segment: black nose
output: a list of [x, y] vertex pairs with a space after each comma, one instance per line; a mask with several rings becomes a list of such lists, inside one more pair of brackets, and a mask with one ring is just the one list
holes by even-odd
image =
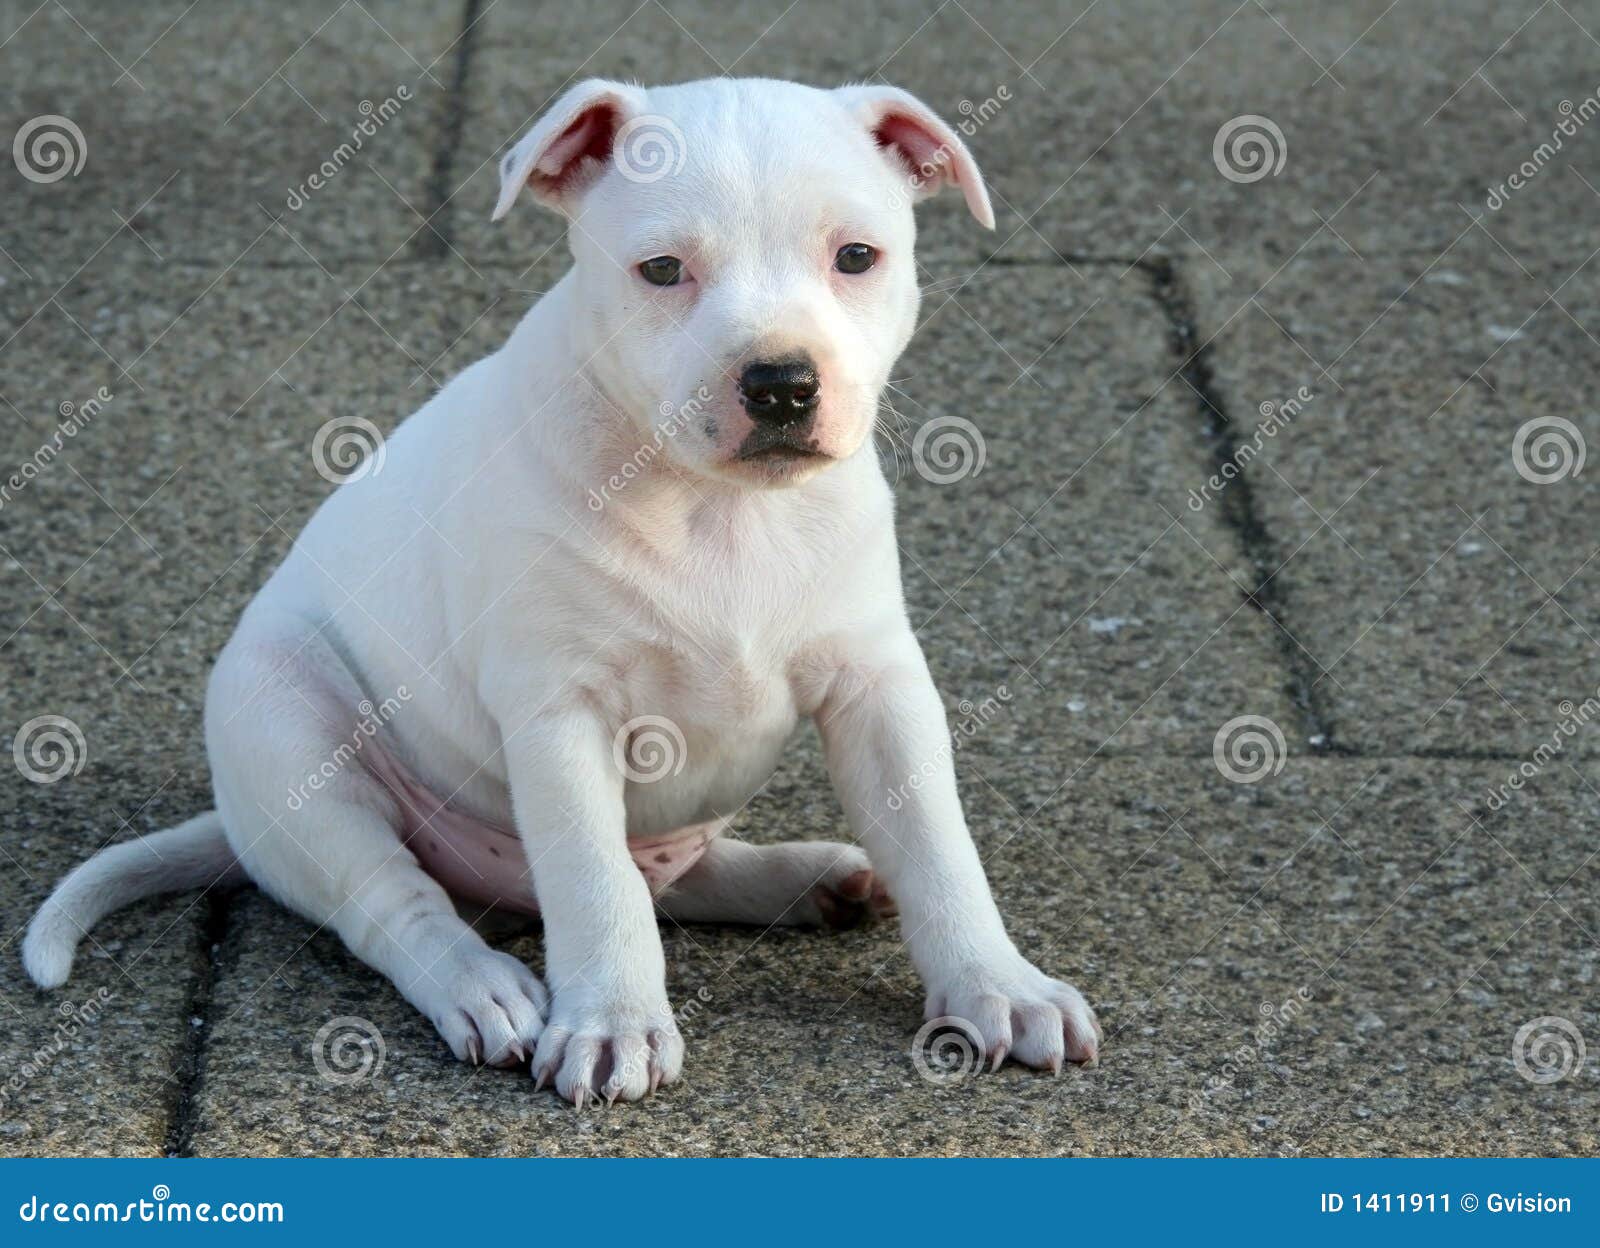
[[742, 405], [754, 421], [779, 426], [791, 424], [810, 416], [818, 406], [820, 381], [813, 363], [804, 359], [776, 362], [754, 362], [746, 366], [741, 375], [739, 385]]

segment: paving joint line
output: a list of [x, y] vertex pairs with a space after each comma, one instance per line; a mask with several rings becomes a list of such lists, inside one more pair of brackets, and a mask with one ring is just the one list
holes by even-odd
[[982, 267], [1022, 268], [1072, 266], [1116, 266], [1124, 268], [1139, 266], [1140, 260], [1139, 256], [1112, 254], [1095, 254], [1058, 249], [1051, 244], [1049, 257], [1039, 256], [1009, 256], [994, 254], [985, 257]]
[[1334, 719], [1318, 679], [1321, 674], [1292, 638], [1284, 623], [1292, 617], [1290, 596], [1279, 575], [1284, 559], [1256, 503], [1250, 475], [1237, 458], [1242, 444], [1212, 368], [1212, 343], [1199, 340], [1195, 304], [1176, 261], [1165, 255], [1141, 258], [1136, 265], [1148, 278], [1154, 298], [1167, 322], [1170, 344], [1180, 361], [1179, 372], [1195, 396], [1200, 432], [1218, 475], [1232, 463], [1231, 483], [1218, 499], [1223, 526], [1231, 530], [1257, 581], [1254, 588], [1245, 592], [1248, 604], [1269, 619], [1286, 676], [1285, 690], [1301, 718], [1302, 738], [1321, 754], [1352, 754], [1356, 751], [1336, 742]]
[[439, 108], [438, 138], [433, 155], [432, 168], [425, 188], [424, 217], [427, 228], [416, 237], [412, 252], [419, 258], [434, 260], [448, 257], [452, 248], [452, 187], [456, 154], [461, 148], [467, 113], [467, 90], [481, 16], [481, 0], [464, 0], [461, 34], [456, 45], [450, 81]]
[[168, 1157], [191, 1157], [199, 1115], [199, 1097], [204, 1084], [209, 1047], [214, 991], [219, 979], [219, 963], [223, 944], [228, 939], [234, 890], [206, 896], [199, 929], [199, 971], [180, 1020], [184, 1033], [174, 1075], [177, 1085], [171, 1095], [167, 1130], [162, 1153]]

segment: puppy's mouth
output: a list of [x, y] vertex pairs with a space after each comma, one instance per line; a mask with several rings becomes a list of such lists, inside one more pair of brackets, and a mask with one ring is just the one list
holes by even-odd
[[828, 455], [820, 449], [816, 438], [799, 431], [756, 428], [740, 445], [734, 457], [739, 462], [774, 466], [803, 461], [829, 459]]

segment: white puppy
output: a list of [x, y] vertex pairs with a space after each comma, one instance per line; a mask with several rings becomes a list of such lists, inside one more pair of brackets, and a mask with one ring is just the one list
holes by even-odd
[[[567, 218], [574, 266], [525, 316], [502, 349], [458, 375], [388, 439], [381, 468], [336, 489], [243, 616], [210, 679], [204, 722], [217, 808], [177, 828], [110, 848], [69, 875], [31, 923], [22, 957], [39, 985], [61, 985], [85, 930], [111, 909], [152, 892], [247, 879], [315, 923], [328, 925], [431, 1020], [459, 1059], [530, 1068], [573, 1101], [634, 1099], [679, 1076], [682, 1063], [654, 907], [678, 920], [758, 924], [834, 922], [897, 905], [931, 1017], [959, 1017], [991, 1058], [1047, 1068], [1095, 1058], [1100, 1030], [1079, 992], [1037, 970], [1008, 939], [958, 803], [945, 715], [902, 602], [890, 492], [870, 437], [889, 370], [912, 334], [918, 305], [912, 200], [947, 185], [992, 229], [986, 187], [960, 138], [906, 92], [872, 85], [826, 91], [770, 80], [714, 80], [650, 90], [597, 79], [572, 88], [503, 160], [498, 219], [524, 189]], [[859, 844], [756, 846], [716, 834], [762, 787], [802, 717], [818, 725], [830, 773]], [[450, 895], [542, 914], [551, 994], [518, 960], [492, 949], [459, 915]]]

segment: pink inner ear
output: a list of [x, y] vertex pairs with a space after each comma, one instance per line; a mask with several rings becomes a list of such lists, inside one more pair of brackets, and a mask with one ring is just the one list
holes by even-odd
[[621, 120], [619, 109], [613, 103], [601, 102], [585, 110], [544, 150], [528, 179], [540, 192], [558, 196], [582, 169], [589, 158], [603, 161], [609, 158]]
[[921, 185], [930, 191], [938, 190], [945, 182], [956, 180], [952, 168], [954, 152], [936, 136], [915, 120], [903, 114], [891, 112], [882, 118], [873, 131], [874, 137], [881, 146], [897, 152]]

